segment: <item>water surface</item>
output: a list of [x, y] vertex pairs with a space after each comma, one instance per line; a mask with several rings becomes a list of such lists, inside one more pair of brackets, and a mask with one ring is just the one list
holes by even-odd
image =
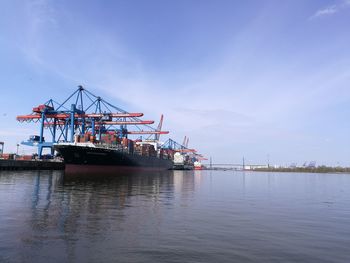
[[0, 172], [0, 262], [350, 262], [350, 175], [338, 174], [263, 173], [222, 171], [170, 171], [162, 173], [121, 175], [67, 176], [58, 171]]

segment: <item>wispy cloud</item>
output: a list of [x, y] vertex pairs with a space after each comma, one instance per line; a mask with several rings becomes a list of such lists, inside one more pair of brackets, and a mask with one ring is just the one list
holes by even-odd
[[338, 7], [336, 5], [332, 5], [322, 9], [320, 9], [317, 11], [316, 12], [311, 18], [315, 18], [323, 16], [330, 15], [334, 14], [338, 12]]
[[319, 18], [321, 17], [333, 15], [339, 12], [348, 7], [350, 7], [350, 0], [345, 0], [340, 3], [328, 6], [320, 9], [315, 12], [310, 18], [311, 19]]

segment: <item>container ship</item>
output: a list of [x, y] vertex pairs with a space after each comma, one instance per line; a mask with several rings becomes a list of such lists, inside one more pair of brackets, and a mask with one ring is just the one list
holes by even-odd
[[[162, 130], [163, 114], [157, 127], [153, 127], [154, 121], [150, 120], [142, 120], [143, 113], [125, 111], [88, 91], [80, 85], [77, 90], [62, 103], [58, 103], [52, 99], [33, 108], [31, 114], [17, 116], [18, 122], [32, 122], [40, 124], [39, 135], [31, 135], [28, 141], [21, 143], [25, 145], [38, 147], [38, 159], [44, 158], [43, 149], [48, 148], [53, 156], [57, 153], [59, 157], [62, 157], [66, 165], [66, 170], [79, 171], [97, 171], [109, 169], [113, 170], [153, 170], [178, 169], [194, 169], [193, 162], [195, 157], [199, 158], [194, 149], [188, 149], [188, 138], [181, 144], [169, 139], [164, 143], [160, 143], [160, 135], [170, 133]], [[192, 155], [191, 162], [187, 161], [191, 158], [187, 155]]]
[[87, 134], [83, 136], [75, 136], [75, 140], [74, 143], [66, 143], [66, 142], [54, 144], [54, 148], [63, 158], [66, 164], [66, 170], [73, 172], [85, 170], [83, 172], [98, 170], [102, 168], [105, 170], [117, 170], [121, 171], [142, 170], [146, 170], [155, 171], [173, 169], [173, 151], [159, 148], [159, 144], [157, 142], [132, 140], [125, 138], [120, 139], [116, 135], [106, 134], [101, 136], [101, 140], [97, 141], [94, 136], [92, 136]]

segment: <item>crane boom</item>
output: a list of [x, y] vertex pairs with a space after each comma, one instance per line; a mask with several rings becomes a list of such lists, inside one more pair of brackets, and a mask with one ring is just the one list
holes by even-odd
[[[143, 116], [143, 113], [108, 113], [102, 114], [95, 113], [93, 114], [75, 114], [74, 117], [77, 118], [99, 118], [106, 117], [125, 118], [130, 118], [139, 117]], [[36, 120], [41, 119], [41, 114], [35, 114], [31, 115], [20, 115], [15, 118], [19, 121], [32, 120]], [[46, 118], [65, 119], [70, 117], [70, 113], [64, 113], [50, 114], [50, 113], [45, 115]]]

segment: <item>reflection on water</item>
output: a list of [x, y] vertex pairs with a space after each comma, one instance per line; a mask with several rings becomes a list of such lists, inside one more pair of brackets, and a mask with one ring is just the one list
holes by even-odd
[[168, 171], [156, 173], [138, 173], [123, 175], [65, 175], [58, 171], [47, 171], [19, 172], [0, 172], [0, 262], [50, 262], [214, 262], [350, 262], [350, 208], [350, 175], [253, 173], [208, 171]]

